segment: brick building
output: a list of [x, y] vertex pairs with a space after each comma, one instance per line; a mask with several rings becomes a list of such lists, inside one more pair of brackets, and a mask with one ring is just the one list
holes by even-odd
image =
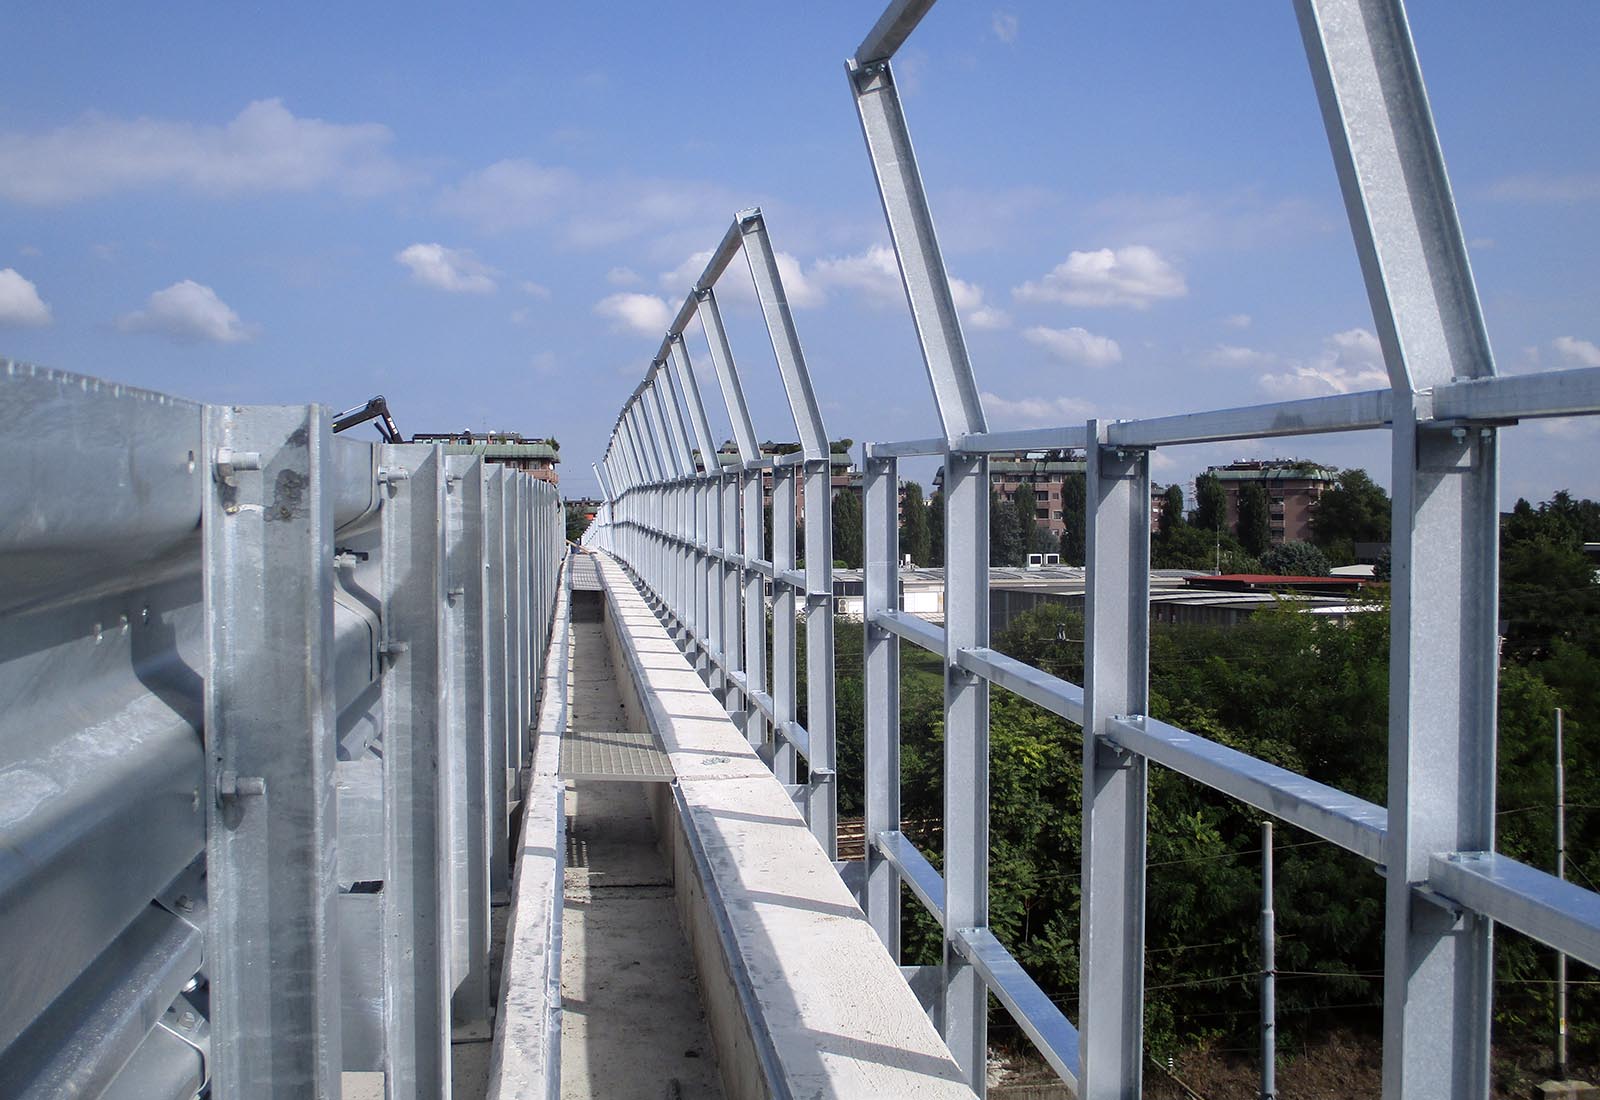
[[1247, 485], [1260, 485], [1266, 492], [1269, 505], [1269, 529], [1273, 546], [1292, 541], [1309, 541], [1311, 537], [1311, 518], [1321, 494], [1336, 483], [1337, 470], [1311, 462], [1272, 460], [1236, 462], [1226, 466], [1212, 466], [1206, 472], [1218, 480], [1226, 496], [1226, 525], [1237, 533], [1240, 495]]

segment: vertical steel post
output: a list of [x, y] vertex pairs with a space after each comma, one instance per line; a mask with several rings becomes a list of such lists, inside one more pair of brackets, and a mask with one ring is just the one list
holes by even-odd
[[1145, 893], [1147, 762], [1140, 756], [1111, 748], [1100, 741], [1110, 717], [1148, 712], [1148, 671], [1150, 500], [1148, 452], [1103, 447], [1100, 424], [1089, 421], [1087, 549], [1085, 724], [1083, 740], [1082, 895], [1080, 925], [1080, 1096], [1085, 1100], [1127, 1100], [1141, 1096]]
[[450, 972], [445, 922], [448, 912], [439, 737], [442, 724], [445, 488], [442, 448], [419, 445], [382, 445], [379, 476], [388, 489], [381, 513], [384, 655], [388, 664], [382, 687], [384, 722], [383, 755], [387, 868], [383, 889], [387, 1095], [396, 1100], [417, 1100], [450, 1094]]
[[881, 832], [900, 830], [900, 698], [899, 637], [873, 623], [875, 612], [899, 609], [898, 481], [896, 460], [864, 458], [864, 671], [865, 725], [864, 735], [866, 887], [864, 897], [868, 920], [893, 959], [899, 962], [901, 885], [895, 868], [880, 855], [874, 840]]
[[[764, 692], [767, 680], [767, 617], [763, 575], [750, 564], [763, 559], [765, 540], [763, 530], [764, 515], [763, 476], [760, 467], [747, 467], [742, 475], [742, 555], [746, 563], [743, 571], [744, 587], [744, 661], [747, 687], [752, 694]], [[767, 744], [770, 733], [765, 715], [751, 702], [745, 731], [748, 742], [758, 750]]]
[[[742, 565], [736, 567], [724, 557], [721, 585], [721, 637], [727, 689], [725, 700], [741, 733], [748, 735], [750, 705], [747, 694], [735, 694], [733, 675], [745, 670], [741, 641], [741, 614], [740, 601]], [[722, 473], [719, 480], [719, 490], [721, 497], [719, 546], [727, 556], [738, 553], [740, 533], [739, 474]]]
[[796, 695], [797, 678], [796, 625], [796, 599], [793, 587], [779, 578], [784, 572], [794, 570], [796, 558], [795, 537], [795, 466], [779, 466], [774, 469], [773, 504], [772, 509], [774, 578], [772, 582], [773, 602], [773, 644], [772, 648], [774, 717], [775, 726], [772, 744], [772, 768], [781, 783], [794, 785], [797, 774], [795, 749], [784, 734], [786, 724], [794, 722], [797, 716]]
[[485, 565], [487, 559], [485, 462], [476, 456], [447, 456], [449, 543], [447, 564], [447, 613], [451, 628], [450, 729], [458, 737], [463, 775], [466, 872], [464, 887], [467, 907], [455, 917], [458, 924], [465, 922], [466, 973], [451, 1000], [455, 1037], [488, 1038], [492, 1033], [492, 1000], [490, 966], [492, 837], [506, 827], [495, 818], [497, 800], [491, 793], [496, 783], [504, 783], [503, 771], [497, 774], [491, 743], [495, 739], [485, 706], [490, 687], [487, 677], [489, 583]]
[[946, 521], [945, 786], [944, 872], [945, 894], [943, 1026], [945, 1040], [978, 1096], [984, 1095], [987, 1060], [987, 989], [979, 974], [953, 946], [957, 930], [986, 927], [988, 919], [989, 681], [956, 664], [960, 650], [987, 646], [989, 630], [989, 541], [990, 485], [987, 456], [951, 453], [945, 464]]
[[485, 721], [488, 734], [488, 761], [489, 879], [491, 898], [495, 904], [508, 904], [510, 884], [509, 821], [507, 755], [510, 738], [510, 712], [507, 699], [509, 682], [506, 643], [505, 466], [494, 464], [484, 466], [485, 521], [485, 649], [483, 657], [485, 680]]
[[1260, 1100], [1276, 1100], [1275, 1065], [1276, 1049], [1275, 1022], [1275, 917], [1273, 905], [1273, 822], [1262, 822], [1262, 889], [1261, 936], [1262, 970], [1260, 980], [1260, 1023], [1261, 1039]]
[[206, 955], [211, 988], [211, 1077], [216, 1094], [233, 1098], [339, 1097], [341, 1077], [340, 1004], [336, 919], [335, 727], [333, 669], [333, 508], [330, 417], [321, 407], [206, 407], [204, 452], [212, 470], [202, 507], [206, 656], [205, 711], [207, 862], [210, 902]]
[[831, 510], [831, 461], [826, 458], [805, 463], [806, 495], [810, 505], [804, 508], [807, 662], [806, 692], [809, 757], [807, 762], [809, 825], [830, 860], [837, 860], [837, 791], [836, 784], [834, 650], [834, 615], [832, 585], [833, 544]]
[[[1563, 710], [1555, 708], [1555, 724], [1556, 852], [1557, 879], [1565, 881], [1566, 853], [1566, 830]], [[1556, 1004], [1557, 1026], [1556, 1053], [1556, 1079], [1562, 1081], [1569, 1080], [1569, 1068], [1567, 1042], [1567, 956], [1558, 951], [1556, 961]]]

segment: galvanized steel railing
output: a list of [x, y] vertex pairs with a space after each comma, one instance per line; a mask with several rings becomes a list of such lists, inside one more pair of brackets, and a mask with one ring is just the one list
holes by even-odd
[[[846, 65], [943, 429], [935, 439], [865, 445], [866, 913], [890, 951], [898, 954], [900, 885], [908, 886], [944, 928], [942, 1033], [979, 1093], [984, 1087], [987, 994], [993, 992], [1060, 1074], [1085, 1098], [1132, 1097], [1141, 1094], [1146, 773], [1152, 760], [1374, 861], [1387, 875], [1383, 1094], [1391, 1099], [1488, 1097], [1493, 923], [1502, 923], [1593, 965], [1600, 965], [1600, 896], [1494, 853], [1498, 431], [1520, 419], [1600, 413], [1600, 369], [1498, 378], [1404, 12], [1398, 0], [1297, 0], [1296, 9], [1390, 378], [1389, 389], [1157, 418], [1006, 432], [989, 432], [890, 64], [933, 0], [895, 0]], [[815, 781], [800, 793], [820, 842], [833, 854], [832, 699], [817, 682], [831, 673], [827, 571], [826, 444], [765, 236], [742, 214], [688, 298], [614, 431], [600, 475], [608, 503], [587, 539], [619, 556], [654, 596], [754, 744], [768, 745], [783, 776], [785, 744], [810, 750]], [[1150, 455], [1157, 446], [1381, 428], [1392, 435], [1394, 512], [1389, 807], [1379, 807], [1148, 717]], [[1035, 985], [988, 930], [988, 690], [994, 683], [1083, 726], [1081, 979], [1077, 1027]], [[1081, 447], [1088, 452], [1086, 684], [1076, 686], [988, 647], [989, 453], [1044, 447]], [[760, 457], [711, 291], [742, 237], [802, 440], [807, 486], [805, 574], [794, 570], [792, 460]], [[945, 808], [942, 876], [899, 830], [898, 659], [902, 638], [945, 657]], [[897, 458], [943, 456], [946, 572], [943, 628], [898, 610]], [[683, 325], [700, 312], [741, 456], [737, 473], [719, 470], [682, 344]], [[804, 595], [809, 638], [808, 730], [793, 723], [795, 593]], [[761, 477], [774, 474], [773, 561], [762, 556]], [[773, 588], [773, 682], [765, 690], [764, 586]], [[682, 418], [693, 422], [704, 468], [696, 469]]]
[[0, 485], [0, 974], [0, 1093], [8, 1097], [191, 1097], [206, 1084], [221, 1098], [339, 1096], [341, 1070], [383, 1071], [390, 1098], [449, 1095], [451, 1037], [487, 1037], [491, 1026], [490, 903], [509, 892], [508, 818], [530, 750], [535, 668], [549, 635], [565, 528], [552, 485], [436, 446], [368, 444], [333, 436], [325, 408], [209, 406], [5, 361], [0, 376], [7, 473]]

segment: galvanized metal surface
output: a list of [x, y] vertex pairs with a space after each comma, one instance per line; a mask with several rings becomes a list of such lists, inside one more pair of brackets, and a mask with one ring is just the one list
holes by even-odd
[[[7, 523], [0, 545], [0, 852], [0, 988], [0, 1096], [102, 1097], [229, 1096], [339, 1096], [341, 1070], [384, 1071], [393, 1096], [406, 1095], [419, 1076], [386, 1036], [386, 1021], [405, 1021], [416, 1047], [448, 1065], [452, 995], [464, 1027], [487, 1029], [488, 910], [493, 881], [505, 882], [507, 817], [527, 735], [514, 726], [533, 693], [516, 682], [547, 634], [563, 528], [552, 487], [470, 457], [446, 462], [439, 447], [382, 448], [331, 436], [327, 409], [204, 405], [5, 361], [0, 367], [8, 455], [51, 454], [52, 460], [5, 482]], [[384, 962], [383, 913], [411, 929], [411, 962], [435, 974], [428, 1025], [417, 1031], [419, 986]], [[430, 880], [404, 869], [396, 854], [403, 838]], [[399, 771], [420, 750], [435, 779]], [[420, 491], [433, 506], [424, 523], [412, 504]], [[417, 707], [394, 708], [401, 683]], [[417, 699], [426, 680], [436, 704]]]

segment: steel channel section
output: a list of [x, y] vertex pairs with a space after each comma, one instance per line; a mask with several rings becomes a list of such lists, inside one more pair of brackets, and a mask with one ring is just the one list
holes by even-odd
[[442, 448], [422, 445], [380, 446], [380, 476], [389, 492], [382, 509], [383, 571], [383, 614], [388, 670], [383, 678], [385, 831], [387, 876], [383, 884], [383, 909], [387, 1094], [393, 1100], [447, 1096], [450, 1089], [450, 975], [446, 921], [449, 911], [442, 830], [444, 790], [439, 765], [445, 671], [443, 650], [445, 481]]
[[763, 217], [758, 210], [740, 214], [739, 222], [747, 260], [805, 460], [826, 462], [829, 456], [829, 444], [804, 357]]
[[703, 327], [714, 369], [724, 401], [741, 463], [747, 466], [759, 460], [760, 454], [753, 425], [740, 379], [712, 288], [705, 287], [697, 291], [698, 307], [697, 312]]
[[1509, 377], [1482, 378], [1433, 387], [1432, 416], [1441, 420], [1489, 420], [1594, 414], [1600, 411], [1600, 366]]
[[946, 653], [946, 630], [910, 613], [893, 610], [875, 612], [874, 620], [877, 624], [919, 647], [942, 656]]
[[[761, 558], [764, 551], [764, 521], [763, 478], [760, 469], [748, 469], [741, 476], [742, 556], [747, 565], [742, 569], [744, 637], [744, 667], [746, 698], [753, 703], [756, 695], [764, 693], [767, 686], [767, 618], [763, 575], [748, 564]], [[759, 749], [767, 743], [770, 721], [755, 708], [747, 708], [745, 734], [749, 745]]]
[[1495, 431], [1418, 426], [1415, 391], [1495, 375], [1494, 362], [1405, 13], [1398, 0], [1297, 0], [1297, 14], [1394, 396], [1394, 527], [1390, 691], [1389, 841], [1386, 888], [1384, 1095], [1391, 1100], [1488, 1096], [1492, 978], [1492, 921], [1469, 913], [1460, 924], [1412, 889], [1426, 878], [1432, 852], [1493, 849], [1496, 640], [1495, 609], [1481, 594], [1497, 590], [1498, 467]]
[[847, 64], [848, 76], [898, 261], [906, 294], [946, 439], [987, 431], [987, 424], [926, 196], [888, 56]]
[[856, 51], [854, 57], [856, 62], [867, 62], [890, 58], [914, 30], [925, 14], [932, 8], [934, 0], [892, 0]]
[[837, 807], [835, 729], [834, 633], [832, 566], [831, 466], [828, 458], [805, 463], [808, 506], [804, 508], [805, 566], [807, 733], [810, 741], [807, 758], [809, 825], [831, 862], [837, 859]]
[[1600, 899], [1592, 892], [1494, 852], [1464, 852], [1430, 856], [1429, 884], [1440, 896], [1461, 904], [1591, 966], [1600, 965]]
[[212, 1078], [215, 1095], [233, 1098], [337, 1097], [342, 1063], [336, 922], [337, 876], [336, 841], [332, 442], [330, 414], [322, 407], [206, 407], [202, 461], [211, 467], [202, 507], [205, 650], [205, 789], [210, 917], [207, 923], [206, 964], [211, 986]]
[[489, 1035], [492, 1012], [491, 976], [489, 972], [492, 836], [505, 830], [504, 821], [496, 821], [494, 787], [505, 785], [505, 769], [496, 770], [486, 703], [492, 688], [487, 677], [489, 582], [484, 565], [487, 558], [485, 462], [477, 456], [458, 455], [446, 458], [448, 494], [447, 605], [450, 627], [449, 733], [461, 747], [462, 782], [457, 785], [464, 812], [466, 870], [462, 893], [466, 911], [455, 918], [465, 925], [466, 969], [452, 1000], [453, 1026], [470, 1034]]
[[485, 502], [485, 647], [483, 661], [485, 677], [485, 719], [489, 760], [489, 886], [492, 902], [502, 904], [510, 901], [510, 873], [508, 747], [510, 743], [510, 711], [507, 704], [506, 585], [505, 536], [505, 467], [494, 463], [484, 468]]
[[976, 968], [986, 984], [1059, 1076], [1075, 1093], [1078, 1089], [1079, 1034], [1062, 1012], [1027, 974], [992, 933], [987, 928], [959, 929], [955, 939], [956, 947]]
[[942, 925], [944, 921], [944, 902], [946, 891], [943, 878], [911, 840], [896, 830], [877, 834], [873, 840], [873, 846], [883, 858], [891, 864], [902, 881], [908, 886], [930, 914]]
[[[900, 830], [900, 668], [898, 636], [874, 622], [877, 612], [899, 610], [898, 478], [896, 459], [864, 459], [864, 724], [865, 836]], [[869, 922], [895, 962], [899, 963], [901, 890], [898, 872], [874, 844], [865, 845], [866, 874], [865, 907]]]
[[[787, 724], [795, 722], [797, 717], [796, 691], [797, 681], [796, 624], [797, 612], [794, 588], [774, 582], [772, 586], [772, 694], [774, 706], [771, 766], [779, 781], [787, 785], [796, 783], [795, 749], [788, 740], [776, 734]], [[772, 544], [775, 570], [792, 569], [795, 563], [795, 472], [793, 468], [774, 469], [772, 517]]]
[[990, 485], [987, 456], [950, 455], [946, 462], [945, 672], [944, 851], [945, 892], [942, 965], [945, 977], [942, 1024], [945, 1040], [973, 1089], [983, 1096], [987, 1059], [987, 991], [980, 975], [954, 947], [955, 929], [983, 927], [988, 924], [989, 682], [959, 666], [952, 658], [963, 648], [987, 647], [989, 626], [989, 539]]
[[[1102, 445], [1089, 449], [1088, 466], [1085, 725], [1083, 743], [1082, 869], [1080, 933], [1080, 1096], [1085, 1100], [1131, 1100], [1141, 1095], [1147, 786], [1147, 761], [1104, 743], [1111, 718], [1148, 711], [1150, 493], [1148, 452], [1115, 450]], [[1091, 420], [1087, 430], [1097, 439], [1099, 426]]]
[[[747, 703], [737, 685], [745, 666], [741, 639], [741, 569], [729, 563], [725, 556], [721, 572], [721, 614], [722, 630], [720, 643], [723, 655], [724, 701], [741, 733], [748, 736]], [[740, 533], [740, 500], [739, 475], [731, 473], [720, 474], [718, 486], [721, 502], [720, 510], [719, 547], [727, 555], [737, 550]]]
[[964, 668], [986, 678], [991, 682], [1076, 724], [1082, 725], [1084, 718], [1084, 697], [1082, 688], [994, 650], [985, 648], [962, 650], [956, 654], [956, 661]]

